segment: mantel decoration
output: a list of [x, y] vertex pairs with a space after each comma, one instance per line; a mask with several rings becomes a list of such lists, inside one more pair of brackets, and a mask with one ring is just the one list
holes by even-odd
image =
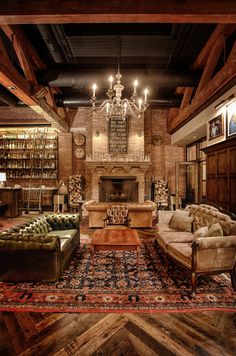
[[128, 114], [139, 119], [141, 113], [145, 111], [147, 107], [147, 103], [148, 89], [144, 89], [144, 98], [138, 97], [137, 90], [138, 82], [137, 78], [133, 84], [133, 91], [132, 95], [130, 99], [124, 98], [122, 100], [122, 92], [124, 87], [121, 83], [122, 76], [120, 72], [120, 59], [121, 45], [120, 38], [118, 38], [117, 43], [117, 57], [118, 67], [116, 77], [116, 83], [113, 85], [114, 78], [111, 75], [109, 78], [109, 87], [106, 93], [108, 99], [104, 100], [101, 105], [96, 106], [96, 93], [97, 85], [95, 82], [92, 87], [93, 91], [91, 99], [93, 111], [98, 111], [105, 114], [107, 120], [109, 121], [112, 116], [118, 116], [125, 120]]
[[74, 137], [74, 143], [79, 146], [83, 145], [84, 144], [86, 139], [84, 135], [80, 133], [78, 135], [77, 133]]
[[75, 156], [77, 159], [81, 159], [84, 158], [85, 154], [85, 150], [83, 148], [79, 147], [77, 148], [76, 148], [75, 152]]

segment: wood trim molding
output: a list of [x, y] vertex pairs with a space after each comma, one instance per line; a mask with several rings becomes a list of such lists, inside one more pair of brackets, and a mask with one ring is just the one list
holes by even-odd
[[153, 22], [166, 23], [236, 23], [236, 5], [234, 0], [217, 1], [213, 0], [190, 0], [186, 1], [172, 0], [159, 1], [131, 0], [123, 1], [121, 0], [109, 2], [105, 0], [95, 0], [91, 2], [79, 1], [73, 0], [69, 1], [65, 0], [60, 0], [60, 6], [53, 6], [50, 0], [41, 0], [39, 5], [37, 0], [6, 0], [0, 10], [0, 24], [22, 24], [79, 23], [126, 23], [131, 22], [140, 23], [144, 22], [149, 23]]

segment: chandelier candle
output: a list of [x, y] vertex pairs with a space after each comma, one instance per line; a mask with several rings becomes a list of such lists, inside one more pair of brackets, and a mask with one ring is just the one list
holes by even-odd
[[133, 83], [133, 93], [130, 99], [126, 98], [122, 99], [122, 94], [124, 87], [121, 82], [122, 75], [121, 74], [118, 66], [116, 77], [116, 81], [113, 86], [114, 80], [112, 76], [108, 77], [109, 85], [108, 89], [106, 93], [108, 99], [104, 100], [100, 106], [96, 104], [96, 93], [97, 85], [94, 83], [92, 87], [93, 93], [91, 99], [93, 111], [99, 111], [100, 115], [103, 112], [107, 120], [110, 120], [110, 118], [116, 116], [120, 117], [124, 120], [126, 120], [127, 116], [130, 115], [134, 117], [139, 118], [141, 113], [145, 111], [147, 107], [147, 99], [148, 91], [146, 88], [144, 91], [144, 98], [138, 98], [137, 91], [137, 87], [139, 84], [137, 78]]

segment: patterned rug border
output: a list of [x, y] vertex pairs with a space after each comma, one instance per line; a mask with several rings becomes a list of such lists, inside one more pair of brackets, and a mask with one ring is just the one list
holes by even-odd
[[188, 308], [179, 308], [178, 310], [169, 308], [167, 309], [123, 309], [116, 310], [118, 309], [95, 309], [91, 308], [87, 309], [79, 308], [48, 308], [44, 307], [40, 308], [16, 307], [8, 307], [6, 308], [0, 307], [0, 311], [17, 312], [31, 312], [66, 313], [123, 313], [130, 313], [147, 314], [156, 313], [154, 314], [165, 313], [189, 313], [207, 311], [213, 311], [232, 312], [236, 312], [236, 308], [214, 307], [207, 307], [200, 308], [202, 307]]

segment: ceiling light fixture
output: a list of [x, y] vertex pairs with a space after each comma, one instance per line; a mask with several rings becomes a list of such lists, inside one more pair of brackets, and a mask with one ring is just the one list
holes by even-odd
[[147, 87], [143, 92], [144, 98], [138, 97], [137, 88], [139, 84], [137, 80], [134, 81], [133, 86], [133, 91], [132, 95], [130, 99], [124, 98], [122, 100], [122, 92], [124, 87], [121, 83], [122, 76], [120, 72], [120, 59], [121, 45], [120, 38], [118, 38], [117, 43], [117, 54], [118, 68], [116, 76], [116, 83], [113, 85], [114, 78], [111, 75], [109, 78], [109, 87], [106, 93], [108, 99], [104, 100], [101, 105], [96, 106], [96, 95], [97, 85], [95, 82], [92, 87], [93, 90], [91, 99], [92, 105], [93, 110], [105, 114], [107, 121], [113, 116], [118, 116], [125, 120], [128, 115], [132, 115], [134, 117], [139, 118], [141, 114], [146, 110], [148, 102], [147, 101], [148, 91]]

